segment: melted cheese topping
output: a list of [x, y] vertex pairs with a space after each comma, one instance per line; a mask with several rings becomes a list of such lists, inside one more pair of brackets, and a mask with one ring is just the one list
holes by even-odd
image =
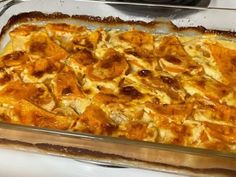
[[29, 25], [20, 25], [10, 32], [11, 41], [0, 54], [0, 121], [41, 127], [83, 132], [146, 141], [219, 150], [223, 150], [235, 152], [236, 136], [236, 43], [234, 42], [220, 40], [217, 36], [204, 35], [200, 37], [188, 37], [184, 36], [151, 34], [133, 29], [128, 31], [113, 30], [107, 31], [102, 29], [90, 30], [85, 27], [65, 24], [47, 24], [43, 26]]

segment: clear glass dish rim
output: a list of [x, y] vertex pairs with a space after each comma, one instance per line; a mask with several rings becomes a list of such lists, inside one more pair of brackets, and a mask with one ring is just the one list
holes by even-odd
[[154, 142], [141, 141], [133, 140], [122, 138], [107, 136], [97, 135], [79, 132], [72, 132], [64, 130], [58, 130], [52, 129], [42, 128], [31, 126], [27, 126], [23, 125], [13, 124], [2, 122], [0, 122], [0, 128], [18, 131], [21, 131], [35, 133], [40, 133], [48, 135], [52, 135], [58, 136], [58, 135], [69, 138], [81, 138], [93, 141], [93, 140], [107, 143], [128, 145], [143, 148], [161, 150], [187, 154], [194, 155], [214, 157], [219, 157], [228, 158], [234, 160], [236, 160], [236, 153], [228, 152], [217, 151], [208, 149], [204, 149], [191, 147], [182, 146], [171, 144], [165, 144]]
[[[217, 151], [213, 150], [190, 147], [181, 146], [170, 144], [165, 144], [133, 140], [113, 137], [107, 136], [103, 136], [90, 134], [78, 132], [72, 132], [66, 131], [41, 128], [15, 124], [11, 124], [2, 122], [0, 122], [0, 128], [18, 131], [25, 131], [33, 133], [41, 133], [49, 135], [53, 135], [58, 136], [58, 135], [71, 138], [81, 138], [98, 141], [115, 144], [124, 144], [128, 145], [159, 150], [170, 151], [180, 153], [186, 153], [192, 155], [206, 156], [213, 157], [219, 157], [231, 159], [236, 161], [236, 153], [228, 152]], [[108, 4], [123, 5], [127, 5], [143, 7], [155, 7], [175, 9], [199, 10], [208, 10], [231, 11], [235, 11], [236, 8], [227, 8], [205, 7], [182, 6], [168, 5], [156, 4], [148, 3], [144, 3], [122, 2], [103, 1], [91, 0], [69, 0], [76, 2], [97, 3]], [[0, 14], [6, 7], [8, 8], [15, 5], [15, 4], [32, 1], [34, 0], [0, 0]], [[10, 5], [7, 7], [6, 3]]]

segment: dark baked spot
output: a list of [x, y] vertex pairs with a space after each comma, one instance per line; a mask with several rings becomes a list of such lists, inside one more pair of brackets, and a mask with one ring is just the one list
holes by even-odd
[[107, 69], [112, 67], [113, 63], [112, 62], [108, 60], [104, 60], [101, 65], [101, 68]]
[[92, 52], [86, 49], [82, 49], [84, 50], [80, 50], [73, 55], [73, 58], [78, 62], [84, 66], [85, 66], [96, 63], [97, 61], [97, 59], [93, 56]]
[[118, 86], [121, 87], [124, 85], [125, 79], [126, 78], [122, 78], [119, 82]]
[[220, 92], [223, 94], [221, 95], [227, 95], [228, 94], [228, 90], [226, 88], [222, 88], [221, 90], [220, 88]]
[[138, 75], [142, 77], [147, 77], [151, 75], [153, 73], [149, 70], [142, 70], [138, 72]]
[[37, 52], [42, 53], [43, 53], [47, 47], [48, 46], [47, 42], [41, 41], [43, 42], [37, 41], [36, 41], [31, 44], [29, 49], [31, 53], [39, 53]]
[[72, 91], [71, 87], [67, 87], [62, 90], [62, 95], [68, 95], [72, 93]]
[[0, 78], [0, 84], [4, 84], [8, 82], [12, 79], [12, 76], [6, 73], [4, 73], [3, 77]]
[[105, 41], [109, 41], [111, 39], [111, 35], [109, 34], [107, 34], [106, 38], [105, 36]]
[[195, 69], [199, 68], [198, 67], [197, 65], [189, 65], [188, 68], [192, 70]]
[[154, 56], [153, 53], [153, 51], [145, 49], [146, 48], [137, 47], [133, 47], [135, 48], [128, 48], [123, 51], [126, 53], [132, 55], [136, 57], [145, 59], [150, 60], [152, 60]]
[[89, 89], [87, 89], [85, 90], [84, 91], [85, 94], [90, 94], [91, 92], [91, 90]]
[[124, 49], [124, 52], [128, 54], [135, 55], [133, 56], [138, 56], [137, 52], [132, 48], [126, 48], [128, 49]]
[[21, 60], [22, 58], [25, 54], [25, 52], [21, 51], [17, 51], [12, 53], [11, 53], [4, 56], [2, 60], [3, 60], [4, 63], [7, 67], [9, 64], [9, 62], [14, 61]]
[[152, 102], [156, 104], [160, 104], [160, 99], [156, 97], [152, 99]]
[[209, 52], [205, 50], [202, 51], [204, 57], [209, 58], [211, 57], [209, 56], [211, 56]]
[[136, 98], [140, 98], [142, 96], [142, 92], [141, 94], [137, 89], [132, 86], [128, 86], [121, 88], [120, 92], [122, 92], [120, 93], [126, 96], [129, 96], [134, 99]]
[[236, 66], [236, 57], [231, 59], [231, 63], [235, 68]]
[[42, 77], [44, 75], [44, 71], [36, 71], [35, 73], [34, 71], [32, 75], [36, 77]]
[[186, 93], [185, 98], [185, 100], [187, 100], [191, 98], [191, 95], [188, 93]]
[[161, 81], [166, 84], [175, 89], [180, 89], [180, 87], [179, 83], [176, 79], [166, 76], [160, 76]]
[[55, 70], [53, 66], [49, 65], [50, 66], [46, 66], [48, 67], [44, 70], [39, 70], [33, 71], [32, 75], [39, 78], [43, 76], [45, 73], [49, 73], [50, 74], [51, 73]]
[[206, 83], [206, 81], [202, 79], [202, 80], [197, 81], [197, 85], [203, 88], [205, 87]]
[[10, 117], [7, 115], [3, 113], [1, 114], [0, 115], [0, 120], [3, 121], [10, 122], [11, 121], [11, 117]]
[[33, 93], [31, 94], [30, 99], [31, 100], [35, 103], [38, 104], [40, 104], [40, 100], [41, 102], [40, 97], [44, 94], [45, 90], [42, 88], [37, 88], [37, 90]]
[[108, 55], [104, 57], [106, 58], [101, 62], [101, 68], [107, 69], [112, 67], [116, 61], [117, 63], [121, 62], [121, 61], [123, 57], [122, 55], [117, 52], [108, 52]]
[[17, 59], [25, 54], [23, 51], [20, 51], [12, 53], [6, 55], [2, 58], [5, 58], [2, 60], [17, 60]]
[[102, 88], [102, 86], [98, 85], [95, 87], [99, 90], [103, 89]]
[[172, 55], [169, 55], [165, 57], [165, 61], [166, 60], [171, 63], [176, 64], [180, 64], [183, 62], [181, 60], [176, 57]]
[[42, 88], [37, 88], [37, 93], [36, 91], [37, 96], [42, 96], [44, 94], [45, 90]]
[[29, 70], [29, 71], [33, 76], [38, 77], [42, 77], [45, 73], [49, 73], [50, 74], [60, 69], [61, 65], [59, 62], [55, 62], [53, 63], [46, 59], [39, 59], [41, 60], [37, 60], [35, 63], [31, 64], [31, 66]]

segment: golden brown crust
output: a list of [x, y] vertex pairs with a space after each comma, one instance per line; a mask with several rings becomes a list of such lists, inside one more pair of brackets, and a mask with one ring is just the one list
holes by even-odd
[[[234, 50], [226, 48], [220, 44], [210, 44], [210, 49], [218, 67], [224, 78], [226, 84], [235, 85], [236, 83], [236, 69], [235, 71], [236, 65], [236, 50]], [[224, 60], [221, 59], [224, 58]]]
[[76, 76], [70, 68], [66, 67], [62, 70], [62, 71], [58, 73], [55, 79], [55, 83], [54, 92], [53, 92], [55, 96], [58, 100], [63, 99], [63, 97], [84, 97], [84, 95], [80, 86], [76, 78]]
[[[230, 151], [235, 152], [236, 101], [235, 82], [229, 78], [234, 78], [235, 69], [234, 64], [236, 42], [224, 41], [216, 37], [210, 37], [206, 35], [202, 38], [172, 35], [154, 34], [134, 29], [125, 31], [97, 29], [93, 30], [85, 27], [61, 23], [49, 23], [38, 25], [21, 25], [17, 27], [10, 33], [11, 37], [12, 50], [0, 57], [2, 71], [0, 73], [0, 121], [41, 127], [59, 129], [128, 138], [130, 139], [204, 148]], [[41, 14], [41, 18], [50, 18]], [[68, 17], [61, 14], [61, 18]], [[154, 24], [145, 24], [150, 27]], [[121, 20], [116, 23], [123, 23]]]
[[128, 64], [124, 56], [118, 52], [113, 49], [108, 48], [105, 53], [103, 57], [97, 64], [88, 66], [87, 69], [87, 74], [90, 79], [95, 80], [101, 81], [104, 80], [111, 80], [119, 76], [124, 75], [128, 68]]
[[157, 56], [161, 60], [160, 63], [163, 70], [176, 73], [189, 71], [196, 70], [200, 70], [200, 66], [196, 64], [185, 50], [182, 45], [178, 38], [174, 36], [167, 36], [162, 38], [161, 41], [159, 48], [155, 51]]
[[98, 135], [108, 135], [112, 133], [116, 128], [116, 127], [108, 117], [104, 111], [100, 108], [99, 107], [94, 105], [91, 105], [87, 107], [83, 114], [80, 115], [77, 127], [74, 128], [80, 128], [78, 129], [88, 133], [92, 133]]

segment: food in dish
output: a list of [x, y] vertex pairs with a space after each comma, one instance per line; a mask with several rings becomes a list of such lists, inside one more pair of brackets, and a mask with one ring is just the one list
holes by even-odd
[[16, 27], [9, 33], [10, 37], [9, 43], [1, 54], [0, 62], [1, 66], [0, 75], [0, 120], [4, 122], [47, 128], [89, 133], [108, 136], [128, 138], [129, 139], [154, 142], [235, 152], [236, 142], [236, 43], [232, 41], [226, 41], [213, 34], [204, 34], [200, 36], [185, 36], [174, 34], [153, 34], [149, 32], [141, 31], [134, 28], [126, 31], [116, 29], [106, 30], [102, 28], [92, 29], [82, 26], [63, 23], [48, 23], [40, 25], [28, 24], [22, 24]]

